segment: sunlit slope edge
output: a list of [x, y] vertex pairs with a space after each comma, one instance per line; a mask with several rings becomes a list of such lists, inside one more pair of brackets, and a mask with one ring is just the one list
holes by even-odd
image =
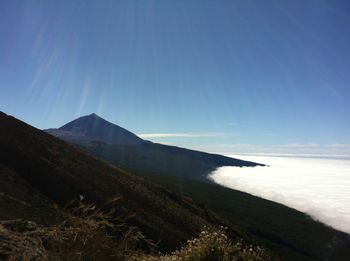
[[[35, 221], [43, 223], [54, 211], [54, 204], [63, 205], [81, 195], [85, 196], [87, 200], [102, 205], [117, 197], [122, 197], [118, 202], [118, 206], [110, 205], [109, 207], [118, 208], [120, 213], [133, 216], [129, 221], [130, 225], [135, 225], [148, 237], [159, 242], [160, 250], [173, 249], [189, 238], [197, 234], [203, 226], [213, 224], [223, 224], [216, 216], [204, 207], [195, 203], [191, 200], [180, 197], [167, 190], [151, 184], [134, 175], [128, 173], [101, 160], [83, 153], [67, 143], [30, 126], [4, 113], [0, 113], [0, 149], [1, 191], [13, 204], [2, 203], [0, 209], [7, 209], [9, 213], [0, 215], [3, 219], [30, 218], [38, 216]], [[22, 195], [17, 191], [22, 185], [24, 189]], [[29, 208], [18, 207], [19, 201]]]

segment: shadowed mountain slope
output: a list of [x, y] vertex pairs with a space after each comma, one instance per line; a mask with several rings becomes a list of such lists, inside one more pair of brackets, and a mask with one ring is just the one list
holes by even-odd
[[218, 214], [230, 225], [251, 241], [261, 244], [272, 251], [284, 260], [326, 260], [345, 261], [350, 260], [350, 235], [336, 230], [322, 223], [315, 220], [303, 213], [275, 202], [263, 199], [249, 194], [210, 183], [153, 173], [140, 172], [138, 175], [157, 184], [164, 186], [181, 195], [190, 197], [199, 202], [207, 206]]
[[1, 210], [6, 209], [6, 213], [1, 213], [0, 218], [4, 219], [27, 218], [32, 218], [41, 223], [50, 219], [55, 213], [55, 204], [62, 206], [68, 202], [82, 195], [90, 202], [95, 202], [100, 206], [121, 196], [117, 207], [111, 203], [110, 208], [117, 208], [119, 214], [134, 215], [129, 221], [131, 225], [135, 225], [148, 237], [159, 242], [160, 249], [173, 249], [189, 238], [198, 233], [203, 226], [213, 224], [222, 224], [216, 216], [204, 207], [195, 203], [191, 199], [179, 197], [167, 190], [144, 181], [138, 177], [124, 171], [101, 160], [85, 154], [72, 146], [40, 130], [34, 128], [4, 113], [0, 113], [0, 198]]
[[[202, 152], [171, 146], [154, 143], [142, 140], [132, 133], [128, 132], [129, 136], [125, 135], [118, 136], [118, 144], [113, 143], [104, 138], [107, 135], [98, 135], [95, 133], [108, 133], [104, 130], [113, 130], [121, 127], [108, 122], [94, 114], [79, 118], [57, 129], [49, 129], [45, 131], [64, 140], [78, 145], [82, 148], [96, 155], [104, 158], [123, 168], [136, 169], [136, 170], [163, 173], [193, 179], [207, 181], [207, 174], [221, 166], [249, 166], [253, 167], [262, 164], [230, 158], [220, 155]], [[139, 139], [134, 142], [130, 142], [130, 135]]]
[[59, 214], [54, 202], [33, 187], [15, 171], [11, 170], [0, 163], [0, 220], [17, 219], [24, 218], [45, 225], [49, 225], [55, 222]]
[[105, 159], [112, 163], [155, 183], [171, 189], [181, 196], [190, 197], [203, 204], [208, 206], [225, 219], [225, 222], [229, 224], [251, 241], [263, 244], [285, 260], [348, 260], [350, 256], [350, 236], [326, 226], [312, 219], [305, 214], [277, 203], [259, 198], [245, 193], [222, 187], [218, 185], [206, 182], [206, 174], [218, 166], [226, 165], [237, 166], [256, 166], [256, 163], [242, 161], [217, 155], [170, 146], [145, 142], [139, 145], [111, 145], [99, 142], [81, 143], [75, 142], [80, 148], [92, 154]]
[[62, 138], [69, 141], [75, 141], [79, 142], [88, 143], [94, 141], [98, 141], [113, 145], [117, 144], [132, 145], [140, 144], [144, 141], [134, 134], [123, 128], [109, 122], [100, 117], [93, 113], [89, 115], [81, 117], [70, 122], [57, 129], [50, 129], [46, 131], [54, 135]]

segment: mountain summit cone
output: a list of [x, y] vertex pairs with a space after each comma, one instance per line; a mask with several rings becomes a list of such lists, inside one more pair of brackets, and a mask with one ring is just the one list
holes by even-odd
[[96, 141], [101, 142], [112, 145], [137, 145], [145, 142], [140, 138], [131, 132], [117, 125], [107, 121], [96, 114], [92, 112], [92, 114], [85, 116], [80, 117], [68, 123], [57, 129], [51, 129], [47, 130], [47, 132], [56, 136], [72, 142], [79, 142], [90, 143]]

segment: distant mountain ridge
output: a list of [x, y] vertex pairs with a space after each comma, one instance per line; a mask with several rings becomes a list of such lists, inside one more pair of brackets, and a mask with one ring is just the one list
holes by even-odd
[[262, 164], [246, 161], [209, 153], [155, 143], [141, 139], [131, 132], [105, 120], [95, 114], [92, 114], [78, 118], [57, 129], [52, 129], [44, 130], [48, 133], [66, 141], [74, 144], [96, 156], [106, 159], [130, 171], [135, 171], [150, 172], [168, 175], [180, 176], [186, 178], [212, 182], [207, 179], [207, 175], [212, 171], [221, 166], [231, 166], [244, 167], [265, 166]]
[[75, 142], [80, 142], [87, 143], [97, 141], [106, 143], [112, 145], [136, 145], [140, 144], [144, 142], [141, 138], [127, 130], [117, 125], [111, 123], [105, 120], [94, 113], [86, 116], [80, 117], [68, 123], [57, 129], [49, 129], [45, 131], [53, 135], [68, 141]]

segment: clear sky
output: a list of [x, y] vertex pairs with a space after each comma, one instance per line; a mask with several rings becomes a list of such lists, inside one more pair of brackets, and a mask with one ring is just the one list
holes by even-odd
[[342, 153], [350, 150], [350, 2], [346, 0], [268, 0], [264, 1], [204, 0], [172, 0], [50, 1], [31, 1], [1, 0], [0, 5], [0, 110], [39, 128], [58, 127], [79, 116], [94, 112], [108, 120], [155, 141], [211, 151], [230, 152], [255, 152], [264, 151]]

